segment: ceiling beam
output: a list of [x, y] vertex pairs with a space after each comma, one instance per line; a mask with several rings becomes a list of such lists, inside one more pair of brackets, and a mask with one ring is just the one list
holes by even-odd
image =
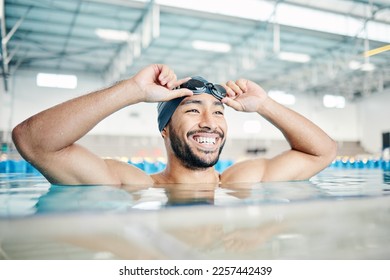
[[32, 7], [28, 7], [28, 8], [24, 14], [15, 24], [7, 34], [7, 31], [5, 19], [5, 4], [4, 0], [0, 0], [0, 16], [1, 26], [0, 30], [1, 38], [1, 53], [2, 69], [2, 73], [4, 82], [4, 86], [6, 93], [8, 90], [8, 82], [9, 68], [9, 64], [11, 60], [15, 53], [8, 55], [8, 50], [7, 45], [15, 33], [22, 24], [25, 19], [30, 11]]
[[7, 49], [7, 45], [3, 41], [6, 36], [6, 30], [4, 0], [0, 0], [0, 31], [1, 45], [0, 52], [1, 64], [3, 80], [5, 92], [8, 92], [8, 74], [9, 72], [7, 60], [8, 54]]
[[[74, 28], [75, 27], [75, 23], [80, 13], [81, 4], [81, 0], [79, 0], [77, 4], [77, 7], [75, 12], [72, 16], [72, 18], [67, 34], [66, 33], [65, 43], [63, 46], [61, 53], [62, 54], [66, 53], [66, 50], [69, 44], [70, 39]], [[64, 57], [65, 56], [61, 56], [61, 58], [58, 63], [58, 67], [56, 68], [60, 69], [61, 64]]]

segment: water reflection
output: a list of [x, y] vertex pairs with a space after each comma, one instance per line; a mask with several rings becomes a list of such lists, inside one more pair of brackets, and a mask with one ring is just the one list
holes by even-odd
[[377, 170], [369, 170], [370, 172], [362, 170], [330, 170], [322, 172], [308, 181], [280, 182], [251, 184], [247, 183], [222, 185], [204, 184], [178, 184], [154, 186], [143, 185], [130, 185], [119, 188], [115, 186], [71, 186], [51, 185], [42, 179], [17, 177], [1, 181], [0, 188], [0, 217], [24, 216], [37, 214], [66, 212], [89, 211], [124, 212], [136, 210], [155, 210], [176, 207], [211, 206], [223, 206], [281, 204], [309, 201], [373, 197], [382, 196], [389, 194], [390, 175], [389, 171]]
[[182, 206], [186, 207], [201, 206], [221, 206], [250, 205], [274, 203], [285, 203], [315, 199], [321, 199], [323, 193], [317, 189], [313, 183], [309, 181], [303, 181], [301, 182], [251, 184], [237, 184], [224, 186], [203, 184], [202, 185], [188, 184], [163, 185], [155, 186], [126, 186], [119, 188], [112, 186], [64, 186], [52, 185], [47, 193], [41, 196], [36, 205], [36, 213], [48, 213], [82, 211], [119, 211], [142, 210], [154, 210]]

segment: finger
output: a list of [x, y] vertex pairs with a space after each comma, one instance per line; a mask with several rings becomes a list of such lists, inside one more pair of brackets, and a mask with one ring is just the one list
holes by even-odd
[[190, 90], [184, 88], [184, 89], [171, 90], [167, 96], [168, 97], [170, 97], [166, 100], [171, 100], [177, 98], [191, 96], [193, 95], [193, 92]]
[[227, 97], [229, 97], [234, 98], [236, 95], [234, 91], [229, 87], [226, 85], [222, 84], [221, 86], [225, 88]]
[[237, 95], [241, 95], [243, 93], [240, 87], [233, 81], [228, 81], [227, 84], [227, 86], [231, 88], [236, 94]]
[[233, 99], [229, 97], [225, 97], [220, 101], [223, 103], [237, 111], [242, 111], [242, 107], [241, 103], [240, 103]]
[[179, 86], [184, 83], [190, 80], [191, 78], [192, 77], [187, 77], [176, 81], [175, 87], [176, 85], [176, 87]]
[[168, 83], [173, 80], [174, 80], [176, 76], [173, 71], [174, 70], [169, 69], [169, 73], [168, 71], [167, 74], [163, 80], [162, 81], [163, 84], [161, 85], [166, 85], [164, 86], [168, 87]]
[[167, 83], [170, 79], [170, 75], [172, 75], [173, 71], [166, 65], [162, 65], [158, 79], [161, 85], [166, 85]]
[[166, 88], [172, 89], [177, 80], [177, 77], [175, 73], [173, 71], [172, 73], [169, 77], [169, 79], [166, 85], [168, 87]]
[[182, 84], [186, 82], [192, 78], [190, 77], [185, 78], [178, 80], [177, 79], [175, 74], [175, 80], [172, 81], [170, 85], [170, 89], [173, 89], [178, 87]]
[[245, 92], [247, 91], [247, 80], [242, 78], [241, 78], [237, 80], [236, 83], [244, 93]]

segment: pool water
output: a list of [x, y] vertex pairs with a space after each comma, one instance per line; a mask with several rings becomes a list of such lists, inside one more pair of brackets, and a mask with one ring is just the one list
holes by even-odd
[[307, 181], [262, 183], [252, 184], [235, 184], [223, 186], [207, 185], [169, 185], [156, 187], [137, 185], [131, 185], [120, 188], [112, 186], [67, 186], [51, 185], [42, 177], [36, 174], [0, 174], [0, 258], [5, 259], [390, 259], [390, 171], [379, 169], [345, 169], [329, 168]]

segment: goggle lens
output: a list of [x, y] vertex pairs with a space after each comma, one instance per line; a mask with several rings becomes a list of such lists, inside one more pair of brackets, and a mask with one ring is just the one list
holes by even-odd
[[226, 91], [224, 87], [218, 84], [214, 84], [214, 88], [215, 88], [213, 91], [214, 94], [213, 94], [216, 98], [220, 100], [224, 98], [226, 95]]
[[190, 79], [190, 80], [178, 87], [181, 88], [186, 88], [194, 92], [195, 93], [209, 93], [219, 100], [220, 100], [226, 96], [226, 91], [224, 87], [220, 85], [211, 83], [206, 83], [202, 81], [195, 79]]
[[195, 79], [191, 79], [185, 83], [181, 85], [181, 88], [186, 88], [192, 90], [196, 90], [201, 89], [205, 86], [204, 82]]

